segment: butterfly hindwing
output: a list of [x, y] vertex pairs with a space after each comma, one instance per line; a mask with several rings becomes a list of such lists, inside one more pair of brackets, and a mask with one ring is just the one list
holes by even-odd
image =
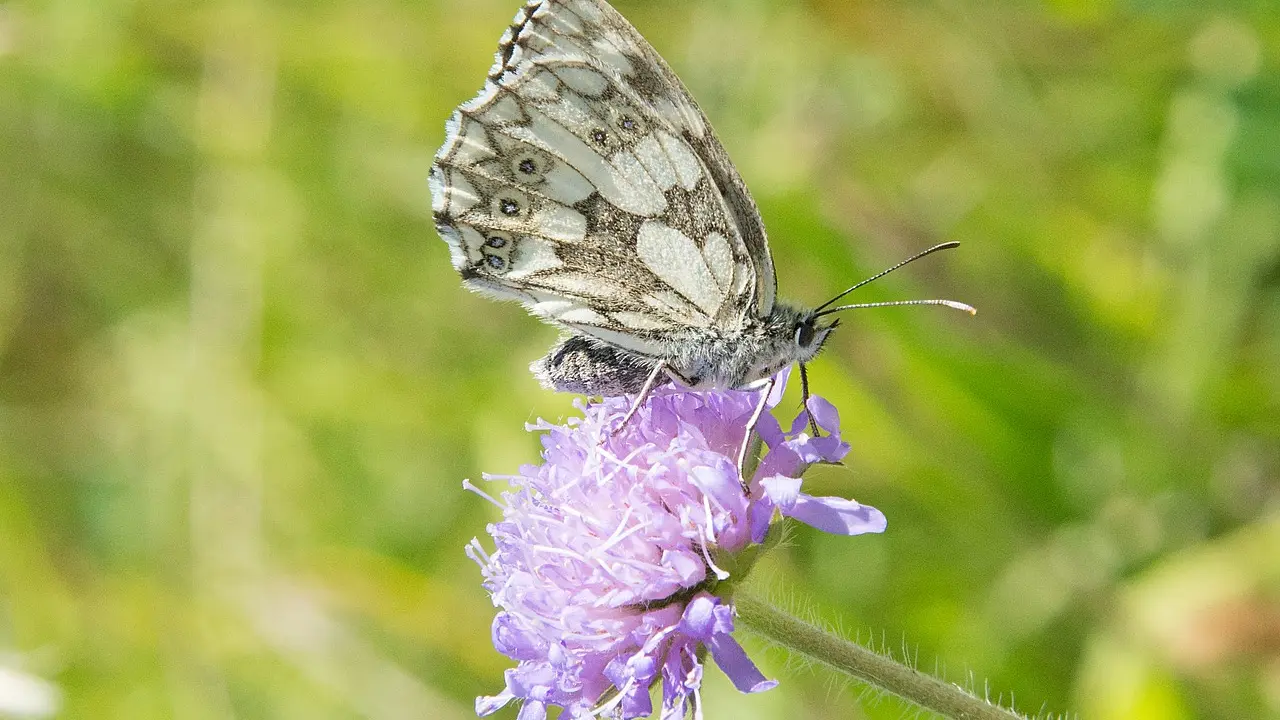
[[524, 302], [536, 315], [625, 349], [651, 355], [662, 355], [667, 337], [692, 327], [730, 327], [773, 306], [773, 270], [756, 207], [698, 108], [660, 57], [620, 15], [598, 0], [543, 0], [524, 7], [503, 39], [488, 81], [479, 96], [458, 108], [430, 176], [436, 225], [452, 249], [454, 265], [471, 288]]

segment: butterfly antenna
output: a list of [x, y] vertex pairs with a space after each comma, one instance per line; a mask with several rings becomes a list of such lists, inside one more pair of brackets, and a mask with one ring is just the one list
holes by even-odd
[[[869, 278], [857, 283], [834, 297], [815, 310], [815, 315], [820, 316], [843, 309], [848, 309], [854, 307], [865, 307], [866, 305], [854, 305], [823, 311], [853, 291], [911, 263], [935, 252], [958, 247], [960, 243], [956, 240], [936, 245], [918, 253]], [[961, 306], [957, 309], [966, 309], [972, 313], [977, 312], [972, 308], [963, 304], [950, 301], [908, 301], [908, 304], [946, 304], [953, 307]]]
[[964, 311], [972, 315], [976, 315], [977, 311], [974, 307], [961, 302], [943, 299], [926, 299], [922, 300], [913, 300], [878, 302], [853, 304], [835, 307], [816, 313], [814, 317], [819, 317], [844, 310], [862, 308], [885, 307], [913, 305], [938, 305]]

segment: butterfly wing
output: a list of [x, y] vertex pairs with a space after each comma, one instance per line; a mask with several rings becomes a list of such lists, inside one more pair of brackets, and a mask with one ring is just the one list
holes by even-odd
[[764, 229], [754, 202], [707, 121], [677, 77], [653, 49], [621, 15], [600, 0], [540, 0], [523, 7], [502, 40], [486, 85], [477, 97], [459, 107], [447, 126], [447, 137], [431, 170], [433, 209], [437, 229], [450, 246], [454, 265], [469, 288], [522, 302], [537, 316], [634, 352], [661, 356], [673, 334], [693, 328], [735, 328], [748, 317], [766, 315], [773, 309], [776, 281]]

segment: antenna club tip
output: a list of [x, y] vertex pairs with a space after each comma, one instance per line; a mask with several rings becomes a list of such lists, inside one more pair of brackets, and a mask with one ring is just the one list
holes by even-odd
[[963, 311], [972, 316], [977, 315], [977, 309], [970, 305], [958, 301], [944, 300], [939, 303], [955, 309]]

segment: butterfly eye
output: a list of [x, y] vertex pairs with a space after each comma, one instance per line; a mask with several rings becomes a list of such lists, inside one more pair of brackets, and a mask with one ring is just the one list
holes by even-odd
[[813, 342], [815, 335], [815, 328], [811, 322], [803, 322], [797, 326], [795, 337], [796, 344], [801, 347], [807, 347]]

